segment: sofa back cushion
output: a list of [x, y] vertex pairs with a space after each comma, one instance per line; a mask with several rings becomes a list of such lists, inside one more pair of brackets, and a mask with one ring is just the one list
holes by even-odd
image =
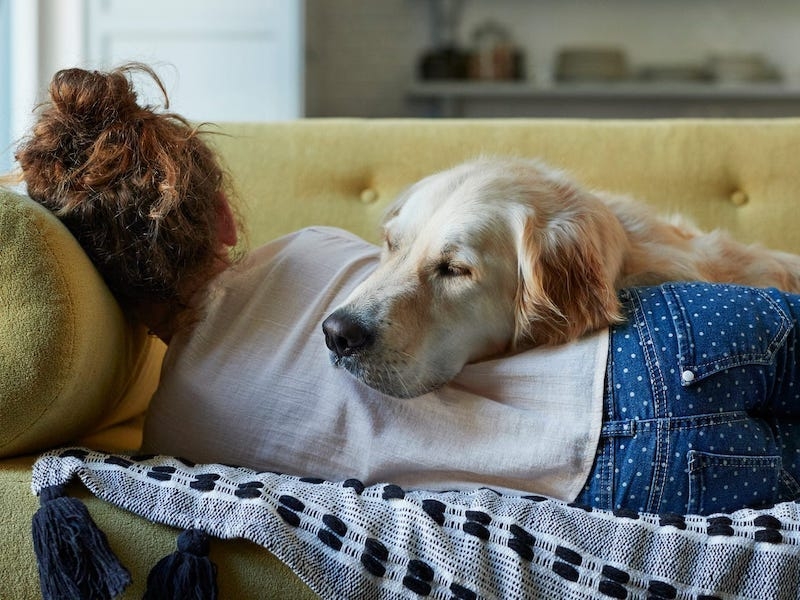
[[149, 398], [148, 391], [138, 391], [133, 399], [126, 397], [126, 391], [148, 370], [153, 368], [149, 351], [155, 342], [141, 329], [130, 326], [105, 284], [75, 240], [55, 216], [25, 196], [0, 189], [0, 457], [35, 451], [73, 440], [104, 421], [118, 422], [143, 411]]
[[228, 123], [219, 127], [223, 134], [209, 138], [221, 151], [241, 195], [252, 247], [308, 225], [328, 225], [347, 229], [370, 241], [380, 241], [379, 223], [387, 206], [402, 190], [424, 176], [480, 155], [536, 157], [565, 170], [587, 187], [636, 197], [660, 214], [684, 214], [703, 229], [728, 229], [736, 239], [791, 252], [800, 252], [800, 229], [797, 225], [800, 119], [602, 120], [512, 119], [423, 120], [363, 119], [313, 119], [276, 123]]

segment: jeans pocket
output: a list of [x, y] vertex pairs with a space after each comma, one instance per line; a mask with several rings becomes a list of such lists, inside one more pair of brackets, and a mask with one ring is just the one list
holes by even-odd
[[772, 297], [773, 291], [729, 285], [699, 283], [686, 285], [666, 284], [664, 288], [678, 343], [678, 363], [682, 386], [690, 386], [717, 372], [734, 367], [748, 364], [771, 365], [777, 352], [784, 343], [792, 326], [792, 320], [783, 307]]
[[693, 514], [710, 514], [716, 512], [730, 512], [746, 507], [758, 508], [774, 503], [779, 497], [779, 479], [782, 468], [781, 457], [776, 455], [761, 456], [725, 455], [691, 450], [687, 453], [689, 470], [689, 492], [688, 513]]

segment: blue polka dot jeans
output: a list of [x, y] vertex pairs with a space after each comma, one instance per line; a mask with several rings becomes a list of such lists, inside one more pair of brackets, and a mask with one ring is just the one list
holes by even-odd
[[800, 297], [775, 290], [703, 283], [680, 283], [625, 290], [620, 294], [629, 320], [611, 329], [602, 432], [594, 467], [577, 502], [610, 510], [622, 508], [659, 513], [702, 514], [729, 512], [745, 507], [760, 507], [800, 497], [800, 335]]

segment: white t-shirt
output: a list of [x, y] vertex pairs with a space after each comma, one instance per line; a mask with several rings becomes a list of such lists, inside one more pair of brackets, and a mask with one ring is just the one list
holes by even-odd
[[165, 359], [160, 385], [150, 405], [144, 433], [143, 451], [180, 456], [196, 462], [218, 462], [331, 480], [356, 478], [368, 485], [383, 482], [431, 490], [489, 488], [543, 494], [571, 501], [580, 492], [592, 466], [600, 433], [608, 334], [607, 329], [565, 346], [535, 349], [505, 358], [468, 365], [450, 384], [437, 391], [412, 399], [395, 399], [365, 386], [344, 370], [331, 366], [320, 323], [374, 267], [378, 259], [378, 249], [349, 233], [329, 228], [305, 229], [264, 246], [218, 277], [210, 289], [203, 319], [191, 331], [174, 337]]

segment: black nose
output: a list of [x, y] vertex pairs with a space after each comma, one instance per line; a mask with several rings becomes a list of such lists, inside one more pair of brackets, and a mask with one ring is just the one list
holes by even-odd
[[339, 357], [349, 356], [370, 346], [374, 340], [374, 334], [359, 321], [345, 311], [336, 310], [323, 321], [322, 325], [327, 347]]

